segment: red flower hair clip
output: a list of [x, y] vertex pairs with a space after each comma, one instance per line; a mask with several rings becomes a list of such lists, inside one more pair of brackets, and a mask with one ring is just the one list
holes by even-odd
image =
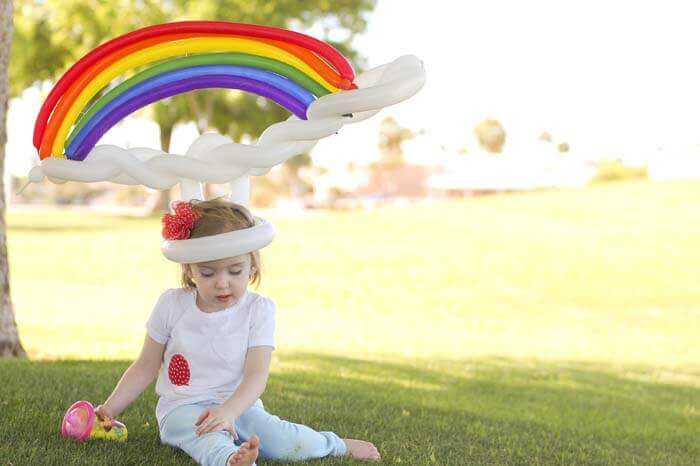
[[162, 218], [162, 222], [163, 226], [162, 233], [163, 238], [167, 240], [177, 240], [188, 239], [196, 223], [201, 217], [203, 213], [196, 209], [188, 202], [181, 201], [173, 204], [174, 214], [165, 214]]

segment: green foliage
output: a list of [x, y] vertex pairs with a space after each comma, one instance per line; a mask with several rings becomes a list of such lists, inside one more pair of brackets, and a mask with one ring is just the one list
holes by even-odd
[[624, 164], [619, 160], [603, 160], [598, 163], [596, 175], [592, 181], [594, 183], [603, 182], [620, 181], [634, 179], [648, 179], [648, 170], [646, 166], [638, 167], [632, 167]]
[[[368, 439], [376, 444], [386, 464], [461, 466], [466, 465], [579, 464], [694, 465], [700, 453], [697, 438], [700, 427], [697, 413], [700, 390], [693, 381], [668, 382], [673, 375], [697, 381], [697, 372], [664, 371], [661, 378], [656, 367], [583, 363], [557, 363], [499, 358], [415, 360], [404, 358], [360, 358], [328, 354], [276, 351], [270, 378], [263, 399], [267, 410], [281, 418], [337, 433], [340, 437]], [[128, 361], [28, 361], [0, 360], [0, 373], [13, 374], [0, 385], [0, 408], [4, 417], [0, 427], [0, 457], [8, 464], [54, 465], [139, 464], [193, 465], [188, 455], [160, 443], [155, 415], [156, 396], [153, 384], [120, 416], [130, 433], [126, 443], [92, 440], [79, 445], [60, 437], [57, 426], [70, 403], [79, 399], [102, 403], [128, 366]], [[296, 463], [277, 461], [268, 464], [295, 466], [300, 464], [343, 465], [362, 464], [342, 457]]]
[[[689, 366], [700, 360], [700, 313], [688, 313], [688, 303], [700, 302], [700, 251], [697, 212], [700, 184], [696, 181], [665, 183], [635, 182], [611, 183], [570, 190], [493, 196], [453, 202], [345, 212], [315, 210], [306, 214], [265, 213], [279, 231], [274, 242], [262, 251], [263, 274], [260, 292], [274, 298], [278, 305], [278, 341], [281, 348], [353, 354], [360, 352], [427, 357], [471, 357], [496, 354], [513, 358], [574, 358], [579, 360]], [[12, 296], [23, 345], [31, 357], [67, 357], [128, 358], [137, 356], [143, 337], [143, 325], [160, 291], [178, 285], [178, 267], [163, 258], [158, 245], [160, 217], [132, 218], [70, 210], [9, 211], [7, 219]]]
[[166, 15], [159, 9], [159, 2], [149, 0], [133, 1], [115, 1], [109, 2], [74, 0], [16, 0], [14, 21], [16, 33], [13, 41], [10, 73], [13, 95], [17, 95], [29, 86], [44, 80], [55, 80], [71, 65], [90, 50], [108, 39], [146, 25], [166, 21]]
[[[607, 464], [692, 465], [698, 457], [700, 361], [700, 314], [690, 311], [689, 303], [700, 302], [697, 204], [700, 188], [698, 181], [613, 183], [565, 191], [520, 194], [353, 212], [318, 211], [299, 217], [269, 214], [280, 235], [263, 252], [262, 292], [278, 302], [277, 350], [264, 402], [273, 414], [320, 429], [376, 442], [386, 464], [439, 465], [488, 464]], [[178, 267], [163, 259], [157, 245], [159, 217], [137, 218], [60, 210], [8, 212], [12, 289], [20, 335], [31, 358], [121, 359], [116, 361], [0, 361], [0, 374], [10, 374], [0, 386], [0, 440], [0, 458], [15, 464], [193, 464], [187, 457], [159, 444], [154, 415], [156, 399], [152, 386], [123, 415], [131, 436], [125, 445], [103, 442], [75, 445], [58, 437], [57, 424], [70, 402], [80, 399], [102, 402], [141, 347], [148, 315], [161, 290], [177, 285]], [[359, 464], [346, 459], [327, 459], [318, 464]]]
[[15, 28], [12, 47], [12, 57], [9, 70], [10, 96], [14, 97], [18, 95], [29, 85], [37, 81], [54, 78], [54, 69], [62, 67], [64, 62], [71, 56], [70, 51], [65, 47], [56, 43], [56, 39], [52, 37], [45, 18], [39, 17], [30, 21], [15, 21]]
[[[54, 80], [85, 53], [106, 40], [147, 25], [171, 21], [191, 19], [223, 20], [283, 27], [305, 28], [320, 23], [325, 33], [323, 38], [336, 45], [352, 59], [357, 56], [350, 47], [354, 35], [366, 28], [366, 16], [374, 7], [375, 0], [312, 0], [301, 2], [282, 0], [253, 1], [247, 0], [232, 0], [187, 2], [183, 1], [165, 2], [150, 0], [117, 1], [107, 2], [76, 0], [18, 0], [15, 14], [16, 34], [13, 44], [13, 56], [10, 72], [13, 96], [40, 80]], [[207, 90], [173, 98], [171, 104], [177, 108], [178, 121], [196, 121], [201, 131], [212, 127], [238, 139], [244, 134], [255, 138], [272, 122], [280, 121], [288, 115], [287, 111], [254, 96], [217, 90]], [[152, 114], [158, 123], [168, 127], [174, 115], [155, 110]], [[329, 41], [331, 32], [342, 37], [342, 41]]]

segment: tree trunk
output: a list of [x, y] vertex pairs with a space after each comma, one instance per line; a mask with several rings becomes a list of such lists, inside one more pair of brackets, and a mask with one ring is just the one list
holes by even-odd
[[[162, 190], [159, 190], [154, 196], [150, 198], [146, 208], [146, 212], [151, 215], [168, 212], [171, 198], [170, 189], [166, 189]], [[161, 150], [169, 154], [169, 151], [174, 126], [160, 125], [160, 134]]]
[[[190, 111], [195, 117], [195, 124], [200, 135], [209, 129], [209, 125], [212, 117], [214, 101], [211, 93], [207, 93], [205, 97], [204, 109], [201, 108], [196, 96], [192, 93], [187, 93], [185, 95]], [[209, 183], [203, 183], [202, 186], [203, 200], [207, 200], [212, 198], [212, 189]]]
[[5, 147], [7, 138], [6, 127], [6, 120], [9, 96], [8, 74], [9, 70], [9, 58], [12, 39], [13, 25], [13, 6], [11, 0], [0, 0], [0, 357], [15, 356], [25, 357], [26, 353], [20, 344], [10, 295], [9, 274], [7, 255], [5, 215], [4, 174]]

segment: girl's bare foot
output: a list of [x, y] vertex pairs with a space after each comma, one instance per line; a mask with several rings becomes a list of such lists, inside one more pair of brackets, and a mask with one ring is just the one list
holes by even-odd
[[356, 459], [372, 461], [381, 461], [381, 457], [376, 447], [372, 443], [360, 440], [350, 439], [343, 439], [347, 447], [347, 455]]
[[259, 450], [259, 438], [254, 434], [248, 441], [243, 443], [228, 459], [227, 466], [251, 466], [255, 461], [258, 456]]

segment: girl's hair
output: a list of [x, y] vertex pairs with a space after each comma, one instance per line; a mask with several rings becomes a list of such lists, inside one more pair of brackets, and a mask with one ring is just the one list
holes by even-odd
[[[196, 238], [224, 233], [247, 228], [254, 226], [254, 218], [248, 209], [244, 206], [227, 201], [222, 198], [216, 198], [205, 201], [190, 201], [194, 208], [202, 213], [191, 233], [190, 238]], [[250, 277], [249, 283], [258, 286], [261, 280], [260, 269], [260, 256], [259, 251], [249, 252], [251, 265], [254, 270]], [[182, 271], [181, 276], [181, 283], [184, 289], [193, 290], [196, 286], [190, 275], [191, 269], [189, 264], [181, 264]]]

